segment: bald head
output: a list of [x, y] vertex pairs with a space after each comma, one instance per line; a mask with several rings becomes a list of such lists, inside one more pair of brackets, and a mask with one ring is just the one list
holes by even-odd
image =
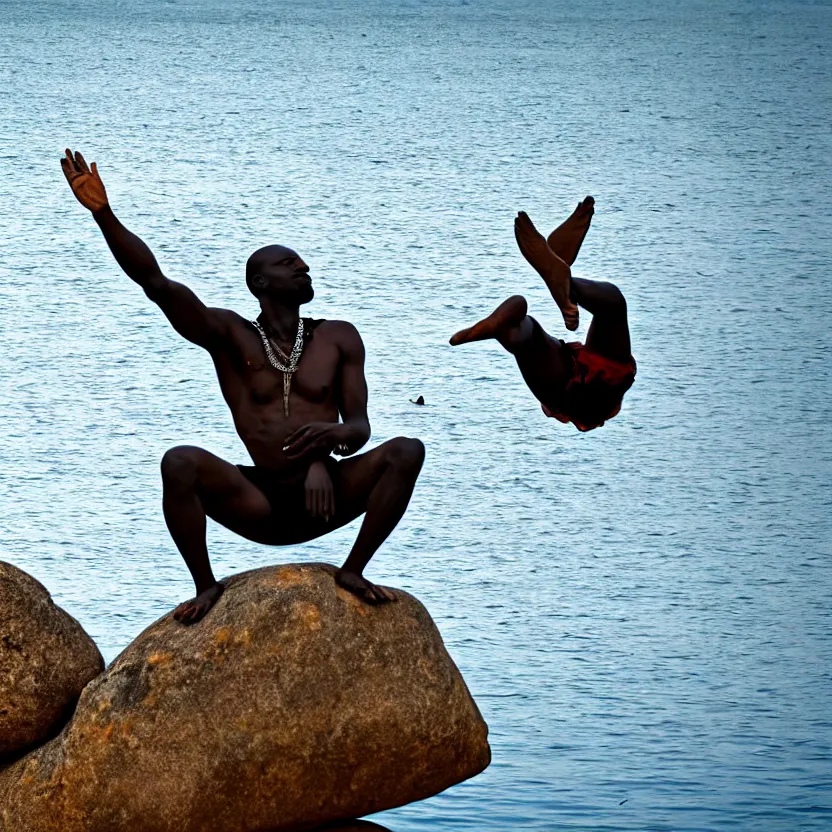
[[277, 262], [292, 257], [297, 257], [297, 253], [283, 245], [275, 244], [262, 247], [251, 254], [246, 263], [246, 279], [250, 289], [251, 289], [250, 281], [253, 276], [262, 270], [262, 268], [273, 262]]
[[254, 252], [248, 259], [246, 265], [246, 281], [249, 289], [257, 298], [266, 293], [285, 298], [288, 303], [305, 303], [312, 299], [314, 295], [311, 285], [308, 266], [295, 251], [285, 246], [276, 244], [262, 247]]

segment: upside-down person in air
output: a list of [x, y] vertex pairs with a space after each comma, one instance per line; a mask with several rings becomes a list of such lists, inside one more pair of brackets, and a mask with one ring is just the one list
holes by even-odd
[[620, 290], [614, 284], [573, 277], [571, 268], [589, 228], [594, 211], [594, 198], [586, 197], [567, 220], [544, 239], [525, 212], [520, 212], [515, 221], [515, 238], [524, 257], [542, 277], [562, 313], [567, 330], [573, 331], [578, 328], [579, 305], [593, 315], [585, 345], [578, 342], [566, 343], [547, 334], [536, 320], [527, 314], [527, 301], [520, 295], [510, 297], [485, 319], [456, 333], [449, 341], [453, 346], [480, 340], [495, 339], [515, 358], [526, 384], [539, 401], [545, 414], [564, 423], [572, 422], [580, 431], [589, 431], [602, 425], [619, 412], [624, 394], [632, 386], [636, 373], [636, 363], [631, 354], [626, 302]]
[[[368, 561], [397, 525], [408, 504], [425, 456], [421, 441], [402, 437], [390, 440], [363, 455], [353, 456], [370, 438], [363, 344], [356, 327], [345, 321], [317, 321], [300, 317], [299, 307], [314, 297], [308, 266], [295, 251], [275, 244], [253, 252], [246, 265], [246, 282], [262, 310], [253, 322], [230, 310], [206, 307], [190, 289], [165, 277], [148, 246], [119, 222], [112, 210], [94, 162], [90, 169], [81, 154], [68, 151], [60, 163], [75, 196], [93, 215], [119, 265], [166, 316], [178, 334], [209, 352], [237, 431], [255, 463], [251, 466], [236, 466], [199, 447], [181, 446], [167, 451], [162, 460], [163, 510], [167, 526], [195, 581], [197, 596], [176, 608], [174, 617], [189, 625], [204, 617], [224, 590], [213, 574], [206, 545], [206, 516], [251, 541], [280, 546], [312, 540], [365, 514], [356, 542], [334, 580], [369, 605], [396, 600], [391, 590], [370, 583], [362, 574]], [[331, 453], [351, 458], [336, 461]]]

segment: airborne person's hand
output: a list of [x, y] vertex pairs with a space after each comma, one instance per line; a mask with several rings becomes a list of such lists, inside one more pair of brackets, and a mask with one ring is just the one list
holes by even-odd
[[103, 183], [98, 173], [96, 163], [92, 163], [91, 170], [80, 152], [73, 154], [70, 149], [66, 149], [65, 157], [61, 159], [61, 165], [65, 176], [75, 196], [82, 205], [94, 213], [108, 206], [108, 200]]

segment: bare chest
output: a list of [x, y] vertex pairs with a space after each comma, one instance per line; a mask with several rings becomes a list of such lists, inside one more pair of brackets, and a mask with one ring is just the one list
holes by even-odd
[[[335, 345], [327, 342], [322, 338], [316, 337], [304, 347], [296, 372], [291, 375], [291, 398], [298, 397], [312, 404], [326, 404], [334, 399], [339, 368], [339, 351]], [[249, 397], [254, 404], [267, 405], [282, 399], [284, 392], [284, 373], [273, 367], [269, 361], [261, 343], [246, 346], [242, 358], [242, 373]]]

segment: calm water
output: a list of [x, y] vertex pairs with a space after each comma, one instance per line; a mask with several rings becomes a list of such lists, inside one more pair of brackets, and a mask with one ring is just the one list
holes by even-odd
[[[429, 458], [408, 515], [372, 565], [371, 575], [416, 593], [432, 611], [490, 726], [495, 760], [486, 774], [433, 799], [375, 817], [395, 832], [431, 830], [819, 830], [832, 828], [832, 619], [830, 613], [832, 330], [831, 5], [827, 2], [531, 2], [404, 0], [337, 2], [69, 2], [2, 0], [0, 194], [5, 232], [1, 266], [0, 555], [39, 577], [112, 658], [143, 628], [191, 592], [190, 579], [167, 535], [160, 509], [159, 458], [174, 444], [193, 443], [246, 463], [205, 354], [177, 338], [159, 313], [115, 266], [93, 223], [70, 196], [57, 161], [66, 144], [97, 160], [117, 213], [152, 245], [168, 275], [188, 282], [209, 304], [257, 312], [243, 281], [244, 258], [258, 245], [278, 240], [295, 246], [311, 265], [318, 293], [309, 313], [355, 321], [367, 344], [374, 443], [403, 433], [424, 439]], [[514, 249], [511, 217], [520, 208], [551, 228], [588, 192], [598, 199], [596, 219], [578, 263], [578, 274], [616, 280], [628, 297], [639, 376], [620, 417], [587, 436], [545, 418], [498, 345], [448, 348], [449, 334], [518, 290], [550, 332], [563, 335], [547, 292]], [[312, 544], [276, 552], [210, 528], [210, 543], [219, 575], [282, 560], [342, 560], [355, 526]], [[427, 408], [407, 403], [421, 392]]]

